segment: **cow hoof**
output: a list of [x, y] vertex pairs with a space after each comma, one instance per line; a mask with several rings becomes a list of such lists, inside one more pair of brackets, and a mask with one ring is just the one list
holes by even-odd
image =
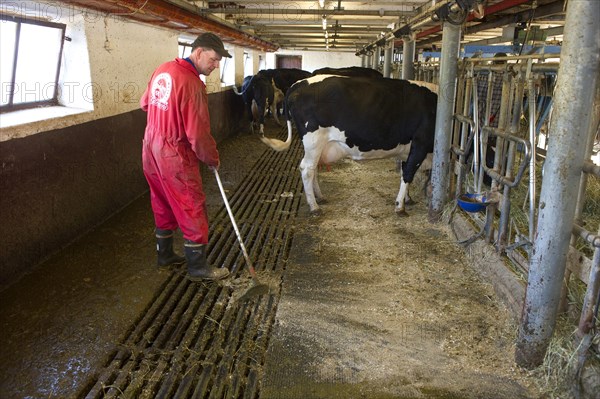
[[310, 211], [310, 216], [313, 217], [317, 217], [322, 215], [322, 210], [319, 208], [315, 209]]
[[317, 198], [316, 201], [319, 204], [326, 204], [328, 202], [326, 198], [322, 197], [321, 198]]
[[407, 211], [403, 209], [401, 210], [396, 210], [396, 214], [400, 217], [407, 217], [409, 216], [407, 212], [405, 212]]

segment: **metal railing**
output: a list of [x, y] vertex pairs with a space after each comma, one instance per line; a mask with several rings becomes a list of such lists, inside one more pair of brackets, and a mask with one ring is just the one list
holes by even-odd
[[[547, 120], [552, 104], [551, 93], [559, 65], [555, 62], [533, 62], [558, 57], [557, 53], [494, 58], [492, 63], [489, 58], [464, 59], [459, 66], [459, 73], [453, 131], [452, 155], [455, 166], [451, 187], [456, 198], [465, 193], [481, 193], [487, 189], [488, 198], [496, 198], [487, 205], [484, 230], [486, 242], [493, 244], [498, 252], [503, 253], [513, 261], [525, 275], [528, 271], [529, 251], [517, 251], [517, 248], [531, 248], [535, 235], [538, 202], [539, 186], [536, 162], [540, 161], [537, 144], [542, 126]], [[587, 230], [580, 221], [584, 202], [588, 174], [600, 175], [600, 167], [588, 161], [583, 165], [577, 211], [572, 230], [573, 234], [572, 247], [579, 236], [597, 254], [600, 243], [600, 234]], [[518, 188], [523, 191], [523, 184], [527, 184], [526, 198], [527, 232], [522, 233], [512, 216], [513, 191]], [[419, 80], [432, 81], [433, 72], [439, 71], [439, 66], [434, 63], [416, 64], [416, 75]], [[589, 284], [589, 267], [568, 267], [567, 279], [573, 270], [582, 282]], [[484, 178], [492, 179], [489, 187], [484, 186]], [[592, 139], [589, 150], [590, 157], [593, 144]], [[493, 150], [494, 157], [487, 156]], [[572, 258], [586, 259], [580, 256]]]

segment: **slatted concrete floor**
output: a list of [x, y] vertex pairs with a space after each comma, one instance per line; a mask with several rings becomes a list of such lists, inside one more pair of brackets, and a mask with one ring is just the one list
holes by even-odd
[[269, 284], [271, 293], [240, 301], [240, 294], [250, 286], [244, 259], [225, 209], [221, 209], [211, 223], [209, 258], [212, 264], [230, 269], [234, 276], [223, 283], [192, 283], [185, 278], [183, 269], [175, 270], [166, 282], [153, 302], [135, 325], [116, 353], [87, 392], [86, 398], [114, 398], [118, 397], [161, 398], [258, 398], [265, 356], [280, 294], [280, 283], [293, 236], [292, 222], [299, 208], [302, 185], [297, 166], [302, 155], [301, 145], [296, 141], [289, 151], [280, 153], [269, 151], [255, 165], [229, 199], [240, 231], [260, 279]]

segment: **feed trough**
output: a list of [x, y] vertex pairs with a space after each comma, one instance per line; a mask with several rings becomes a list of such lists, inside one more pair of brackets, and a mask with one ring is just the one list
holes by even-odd
[[465, 193], [457, 198], [457, 202], [460, 208], [467, 212], [473, 213], [485, 210], [486, 206], [491, 202], [486, 198], [485, 194], [471, 193]]

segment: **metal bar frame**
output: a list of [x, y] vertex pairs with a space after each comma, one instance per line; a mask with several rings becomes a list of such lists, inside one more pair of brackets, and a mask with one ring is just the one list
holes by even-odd
[[599, 26], [595, 20], [598, 10], [598, 2], [593, 0], [568, 1], [560, 70], [556, 85], [554, 109], [550, 123], [550, 135], [553, 139], [549, 144], [543, 185], [541, 189], [537, 231], [530, 260], [527, 290], [519, 332], [516, 344], [515, 359], [519, 367], [534, 368], [542, 363], [555, 327], [562, 284], [566, 266], [567, 255], [576, 205], [579, 177], [583, 168], [590, 123], [592, 119], [590, 109], [593, 105], [600, 64]]

